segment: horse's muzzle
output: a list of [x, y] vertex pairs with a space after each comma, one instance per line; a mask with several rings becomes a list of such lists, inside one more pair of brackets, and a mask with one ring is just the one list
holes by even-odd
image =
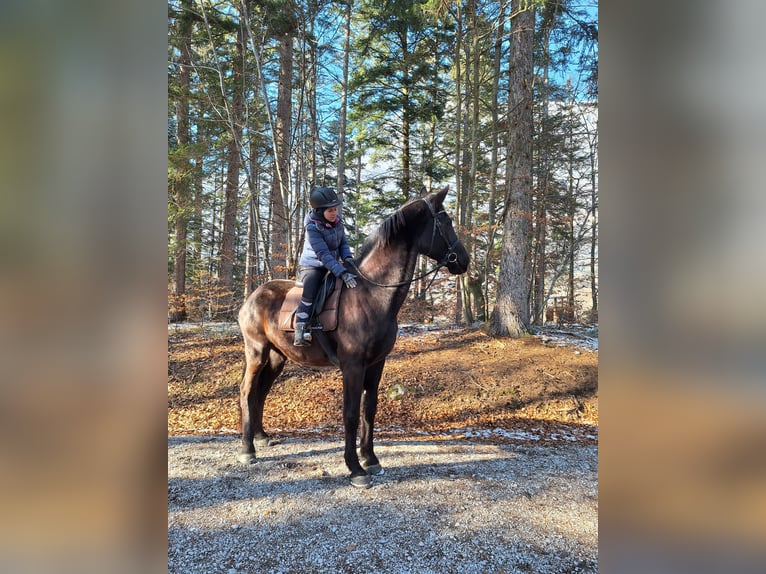
[[468, 269], [470, 261], [470, 257], [465, 249], [461, 244], [456, 249], [450, 252], [446, 257], [445, 264], [450, 273], [457, 275], [465, 273]]

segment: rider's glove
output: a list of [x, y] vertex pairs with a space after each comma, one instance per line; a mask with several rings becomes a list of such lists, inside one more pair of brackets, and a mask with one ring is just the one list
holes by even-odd
[[356, 276], [348, 272], [344, 272], [341, 277], [345, 284], [349, 288], [355, 288], [357, 284], [356, 280]]

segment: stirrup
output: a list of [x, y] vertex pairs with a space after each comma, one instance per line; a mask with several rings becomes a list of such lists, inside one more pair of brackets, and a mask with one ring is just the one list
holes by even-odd
[[307, 342], [305, 330], [306, 324], [302, 322], [300, 323], [296, 323], [295, 327], [295, 331], [293, 345], [297, 347], [309, 346], [310, 342], [310, 338]]

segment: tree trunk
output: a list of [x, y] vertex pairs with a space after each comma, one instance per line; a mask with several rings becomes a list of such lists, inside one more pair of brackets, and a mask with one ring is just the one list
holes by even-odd
[[482, 323], [487, 319], [484, 311], [485, 307], [485, 302], [480, 279], [476, 276], [472, 276], [467, 279], [467, 297], [471, 298], [471, 303], [468, 307], [476, 310], [476, 319]]
[[539, 142], [540, 169], [538, 183], [536, 213], [534, 222], [535, 226], [535, 236], [533, 286], [532, 323], [540, 325], [544, 322], [545, 288], [547, 225], [547, 199], [549, 195], [550, 175], [550, 144], [548, 136], [549, 124], [549, 91], [548, 87], [549, 71], [549, 48], [550, 28], [545, 28], [542, 46], [544, 63], [542, 92], [543, 96], [541, 119], [541, 130]]
[[336, 185], [339, 198], [343, 201], [343, 196], [345, 181], [345, 158], [346, 140], [348, 77], [351, 29], [351, 8], [352, 0], [346, 0], [344, 13], [345, 17], [345, 24], [343, 54], [343, 66], [341, 82], [340, 120], [339, 124], [337, 177], [337, 181]]
[[241, 125], [245, 86], [243, 85], [244, 71], [244, 57], [245, 49], [244, 26], [240, 26], [237, 31], [237, 52], [232, 93], [232, 103], [229, 119], [230, 140], [227, 152], [227, 168], [225, 186], [224, 209], [222, 235], [217, 285], [219, 291], [216, 315], [229, 320], [233, 315], [233, 303], [234, 287], [233, 276], [237, 232], [237, 215], [241, 161], [240, 143], [242, 138], [242, 129]]
[[[411, 146], [410, 101], [409, 97], [410, 91], [410, 84], [409, 70], [405, 67], [402, 85], [403, 92], [402, 115], [402, 153], [401, 164], [402, 168], [401, 185], [402, 196], [405, 201], [408, 198], [411, 190], [411, 172], [410, 168], [411, 160]], [[405, 32], [402, 43], [403, 56], [405, 60], [409, 58], [407, 38]]]
[[180, 322], [186, 320], [187, 316], [185, 283], [186, 265], [186, 246], [187, 220], [185, 215], [180, 211], [176, 217], [174, 226], [175, 244], [174, 248], [172, 294], [168, 316], [169, 322]]
[[236, 222], [240, 167], [240, 156], [239, 147], [236, 140], [232, 138], [227, 150], [227, 172], [225, 186], [223, 221], [217, 283], [219, 291], [217, 315], [227, 319], [230, 315], [233, 296], [233, 270], [235, 255]]
[[529, 330], [529, 263], [528, 259], [531, 211], [532, 131], [532, 101], [534, 8], [530, 6], [519, 13], [520, 0], [512, 0], [511, 46], [509, 76], [509, 146], [506, 172], [507, 178], [508, 203], [503, 222], [503, 236], [497, 297], [490, 321], [489, 332], [495, 336], [519, 337]]
[[[189, 216], [187, 208], [190, 201], [190, 181], [193, 171], [190, 166], [175, 185], [176, 201], [178, 208], [174, 225], [173, 278], [171, 288], [172, 297], [168, 317], [171, 322], [179, 322], [187, 319], [186, 294], [186, 271], [187, 237]], [[177, 141], [180, 149], [188, 148], [190, 141], [189, 100], [191, 61], [191, 39], [193, 28], [193, 21], [190, 0], [183, 0], [178, 21], [178, 35], [180, 55], [179, 64], [179, 88], [176, 108], [177, 126]]]
[[245, 268], [244, 297], [246, 298], [256, 287], [256, 278], [259, 268], [258, 246], [259, 228], [258, 208], [259, 188], [259, 181], [260, 175], [257, 166], [256, 157], [257, 151], [251, 143], [250, 156], [250, 197], [248, 203], [248, 217], [247, 246]]
[[593, 173], [592, 180], [593, 180], [592, 197], [591, 199], [593, 207], [593, 221], [591, 238], [590, 259], [590, 276], [591, 294], [592, 308], [590, 317], [593, 322], [598, 322], [598, 291], [596, 267], [597, 251], [597, 236], [598, 224], [596, 202], [595, 173]]
[[455, 95], [456, 99], [455, 104], [455, 131], [454, 164], [454, 171], [456, 186], [456, 194], [459, 199], [463, 189], [461, 164], [462, 146], [461, 130], [463, 125], [462, 79], [462, 71], [461, 56], [463, 40], [463, 28], [461, 2], [458, 2], [456, 6], [456, 33], [454, 61], [455, 75]]
[[291, 30], [281, 35], [278, 48], [280, 66], [275, 140], [276, 144], [275, 173], [272, 179], [271, 200], [273, 208], [273, 217], [271, 247], [272, 272], [274, 278], [286, 278], [288, 269], [288, 241], [290, 221], [287, 209], [289, 193], [288, 173], [289, 169], [292, 101], [293, 49], [293, 31]]
[[[492, 125], [492, 144], [490, 166], [489, 193], [487, 220], [489, 224], [488, 235], [482, 278], [482, 285], [483, 295], [481, 299], [483, 306], [480, 315], [484, 322], [489, 311], [487, 304], [489, 293], [489, 279], [495, 267], [495, 250], [496, 226], [494, 225], [497, 207], [498, 191], [497, 187], [498, 167], [499, 132], [500, 128], [499, 113], [500, 76], [504, 30], [504, 25], [497, 25], [494, 51], [493, 68], [493, 82], [491, 111]], [[500, 5], [500, 13], [498, 17], [498, 22], [503, 23], [505, 18], [505, 2]]]
[[535, 241], [534, 258], [532, 320], [534, 324], [541, 324], [544, 319], [546, 258], [545, 254], [546, 248], [547, 224], [546, 226], [547, 214], [547, 209], [546, 202], [548, 179], [545, 173], [543, 179], [539, 182], [538, 201], [535, 217], [536, 230], [535, 231]]
[[[458, 211], [457, 216], [460, 223], [461, 211], [461, 198], [464, 192], [463, 170], [461, 170], [463, 153], [463, 139], [460, 134], [464, 124], [463, 119], [464, 112], [463, 107], [462, 64], [461, 60], [463, 48], [463, 19], [462, 2], [457, 2], [455, 8], [456, 32], [454, 57], [455, 83], [455, 124], [454, 173]], [[457, 323], [463, 312], [462, 300], [458, 297], [456, 302], [455, 315]], [[461, 291], [460, 280], [458, 281], [458, 295]]]
[[598, 231], [597, 184], [596, 157], [598, 147], [596, 134], [591, 140], [589, 137], [590, 147], [589, 153], [590, 165], [591, 191], [591, 205], [593, 221], [591, 233], [590, 252], [590, 279], [592, 308], [590, 316], [590, 320], [594, 322], [598, 322], [598, 292], [596, 266], [597, 253]]
[[[580, 239], [575, 237], [575, 219], [577, 207], [577, 202], [573, 171], [574, 152], [572, 150], [570, 157], [568, 179], [568, 240], [570, 243], [570, 249], [571, 255], [569, 259], [567, 290], [567, 314], [570, 322], [575, 321], [575, 259]], [[570, 146], [574, 146], [570, 135]]]
[[[471, 15], [470, 42], [466, 42], [466, 70], [471, 69], [471, 74], [466, 73], [466, 113], [470, 106], [470, 116], [467, 112], [465, 117], [469, 120], [468, 133], [469, 145], [467, 150], [469, 154], [469, 166], [467, 182], [462, 191], [461, 203], [460, 224], [464, 230], [472, 228], [473, 212], [473, 202], [478, 200], [477, 185], [478, 166], [480, 153], [479, 146], [480, 104], [480, 71], [481, 67], [480, 34], [478, 12], [475, 0], [471, 0], [468, 5], [468, 10]], [[469, 275], [461, 275], [458, 282], [459, 290], [459, 297], [463, 303], [463, 318], [467, 324], [473, 324], [475, 315], [471, 306], [477, 299], [471, 296], [469, 285]], [[471, 261], [477, 261], [477, 245], [472, 236], [468, 234], [464, 239], [465, 246], [471, 257]]]
[[314, 32], [317, 4], [309, 4], [303, 25], [297, 27], [296, 34], [299, 38], [300, 64], [297, 74], [296, 86], [299, 92], [298, 101], [299, 110], [295, 114], [296, 120], [293, 131], [299, 134], [293, 137], [298, 147], [298, 152], [292, 151], [294, 177], [289, 186], [289, 197], [286, 207], [290, 219], [286, 265], [288, 275], [297, 275], [297, 262], [305, 232], [303, 224], [308, 195], [314, 187], [327, 185], [327, 162], [319, 130], [319, 114], [317, 96], [319, 58]]

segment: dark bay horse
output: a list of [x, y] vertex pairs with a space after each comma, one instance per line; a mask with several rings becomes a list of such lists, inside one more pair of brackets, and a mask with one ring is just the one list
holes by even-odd
[[[378, 398], [378, 388], [385, 362], [395, 343], [398, 330], [397, 315], [406, 298], [413, 277], [418, 253], [428, 256], [453, 274], [466, 273], [470, 257], [457, 236], [450, 218], [442, 206], [448, 187], [439, 191], [408, 202], [381, 223], [377, 231], [368, 237], [357, 258], [357, 288], [343, 290], [340, 295], [337, 330], [325, 333], [336, 353], [343, 379], [343, 418], [345, 433], [345, 462], [349, 470], [352, 485], [365, 488], [371, 485], [371, 475], [384, 473], [373, 450], [373, 428]], [[240, 462], [255, 462], [254, 439], [259, 446], [268, 444], [268, 436], [261, 425], [266, 396], [288, 359], [303, 365], [320, 367], [333, 365], [317, 341], [306, 347], [293, 347], [293, 333], [278, 329], [278, 314], [283, 301], [294, 282], [289, 280], [273, 280], [262, 285], [247, 298], [239, 312], [238, 321], [244, 339], [246, 366], [240, 389], [240, 402], [242, 445], [238, 458]], [[359, 456], [356, 449], [356, 438], [360, 420], [363, 411]]]

